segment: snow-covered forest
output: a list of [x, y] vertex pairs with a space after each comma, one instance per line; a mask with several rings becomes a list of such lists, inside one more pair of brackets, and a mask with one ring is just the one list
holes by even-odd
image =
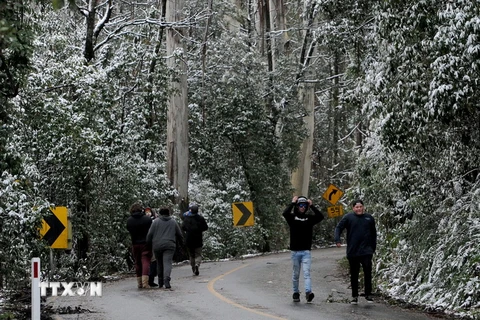
[[[0, 5], [0, 285], [5, 290], [28, 284], [31, 258], [38, 256], [48, 262], [50, 249], [39, 237], [38, 227], [51, 206], [69, 206], [73, 232], [72, 251], [54, 250], [57, 277], [86, 280], [129, 269], [129, 239], [125, 224], [131, 204], [137, 201], [154, 208], [167, 207], [179, 214], [189, 202], [197, 202], [210, 227], [204, 238], [206, 260], [287, 249], [288, 235], [281, 213], [295, 193], [304, 192], [326, 213], [327, 203], [321, 196], [331, 182], [346, 192], [340, 201], [348, 211], [350, 201], [360, 196], [377, 221], [379, 244], [375, 260], [375, 287], [388, 296], [430, 309], [440, 310], [474, 319], [480, 316], [480, 53], [480, 7], [477, 0], [408, 0], [402, 1], [342, 0], [227, 0], [103, 0], [5, 0]], [[240, 228], [232, 226], [231, 202], [254, 201], [255, 226]], [[316, 227], [315, 242], [318, 247], [332, 244], [336, 219], [328, 219]]]

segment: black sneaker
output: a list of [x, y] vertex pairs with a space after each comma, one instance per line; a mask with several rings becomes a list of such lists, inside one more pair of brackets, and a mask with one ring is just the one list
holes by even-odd
[[195, 266], [195, 271], [194, 273], [197, 277], [199, 274], [199, 267], [197, 266]]
[[372, 296], [368, 295], [366, 296], [365, 297], [366, 301], [369, 303], [373, 303], [373, 299]]
[[358, 304], [358, 297], [353, 297], [350, 302], [351, 304], [356, 305]]
[[295, 302], [299, 302], [300, 300], [300, 294], [298, 292], [294, 292], [296, 293], [293, 293], [293, 301]]
[[158, 284], [157, 284], [153, 282], [149, 283], [149, 286], [152, 287], [158, 287]]
[[171, 289], [170, 281], [170, 277], [166, 277], [164, 280], [164, 283], [165, 289]]
[[312, 292], [307, 292], [306, 294], [306, 298], [307, 302], [311, 302], [312, 301], [314, 297], [314, 293]]

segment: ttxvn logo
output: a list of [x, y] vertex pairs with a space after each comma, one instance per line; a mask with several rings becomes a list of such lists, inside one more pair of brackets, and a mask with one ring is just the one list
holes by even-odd
[[88, 292], [90, 296], [102, 296], [102, 282], [41, 282], [39, 284], [41, 296], [47, 296], [47, 288], [51, 288], [51, 296], [59, 296], [59, 289], [64, 289], [60, 296], [86, 296]]

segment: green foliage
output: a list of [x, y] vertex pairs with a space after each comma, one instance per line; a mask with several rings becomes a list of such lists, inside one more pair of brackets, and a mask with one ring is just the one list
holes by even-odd
[[29, 58], [32, 52], [31, 42], [32, 40], [32, 35], [30, 27], [28, 23], [24, 23], [24, 18], [25, 12], [28, 8], [21, 2], [7, 0], [0, 7], [1, 18], [0, 19], [0, 57], [1, 61], [0, 68], [0, 96], [3, 98], [11, 98], [17, 95], [19, 87], [23, 81], [26, 70], [28, 68]]
[[18, 94], [19, 88], [23, 82], [29, 66], [29, 59], [32, 52], [31, 42], [32, 38], [31, 27], [24, 21], [23, 17], [27, 8], [22, 2], [14, 1], [3, 1], [0, 7], [0, 173], [6, 170], [13, 174], [19, 174], [21, 165], [20, 160], [8, 148], [7, 144], [12, 131], [11, 107], [12, 107], [10, 100]]
[[43, 245], [40, 241], [38, 230], [42, 214], [48, 211], [49, 204], [44, 202], [38, 195], [38, 191], [34, 185], [23, 176], [12, 176], [5, 171], [0, 178], [0, 225], [2, 232], [0, 239], [0, 265], [2, 277], [2, 286], [7, 286], [11, 288], [18, 288], [28, 283], [23, 279], [28, 279], [28, 275], [30, 268], [30, 259], [41, 254]]
[[[263, 251], [266, 245], [266, 241], [269, 241], [270, 250], [277, 250], [285, 248], [285, 242], [288, 238], [282, 225], [277, 224], [276, 232], [272, 235], [271, 230], [265, 227], [257, 216], [258, 210], [258, 203], [254, 202], [255, 218], [255, 225], [252, 227], [236, 227], [233, 225], [232, 212], [232, 202], [236, 202], [249, 201], [248, 196], [248, 192], [243, 191], [241, 185], [232, 178], [223, 188], [218, 188], [206, 179], [199, 176], [194, 175], [191, 184], [190, 192], [193, 202], [200, 204], [200, 212], [206, 219], [210, 229], [204, 234], [204, 254], [205, 258], [214, 260], [230, 257], [238, 257], [247, 254]], [[281, 217], [281, 209], [277, 206], [271, 209], [276, 210], [276, 216]]]
[[366, 129], [369, 119], [361, 112], [363, 104], [367, 102], [367, 97], [363, 94], [364, 77], [369, 61], [376, 51], [372, 37], [372, 30], [374, 26], [373, 14], [378, 3], [370, 0], [337, 2], [329, 0], [321, 0], [312, 3], [318, 16], [313, 29], [313, 43], [317, 45], [318, 54], [314, 67], [317, 84], [316, 91], [319, 102], [315, 109], [315, 141], [312, 160], [312, 183], [318, 185], [322, 193], [331, 182], [344, 189], [348, 188], [352, 181], [352, 171], [355, 166], [355, 160], [362, 143], [361, 138], [367, 134]]
[[32, 33], [31, 26], [25, 22], [25, 18], [28, 14], [27, 2], [9, 1], [3, 1], [0, 7], [0, 228], [2, 232], [0, 239], [0, 267], [1, 281], [0, 286], [6, 286], [14, 288], [24, 285], [30, 266], [30, 258], [42, 252], [42, 244], [39, 238], [38, 229], [43, 211], [47, 211], [48, 203], [42, 199], [38, 186], [31, 178], [29, 170], [22, 162], [22, 155], [16, 147], [12, 135], [15, 129], [15, 120], [13, 116], [13, 106], [12, 99], [16, 98], [20, 88], [24, 83], [28, 71], [32, 49]]
[[[478, 7], [474, 1], [345, 1], [288, 2], [287, 31], [269, 33], [274, 42], [287, 32], [288, 40], [283, 51], [274, 48], [274, 67], [268, 65], [264, 35], [258, 33], [248, 11], [214, 0], [211, 19], [204, 19], [205, 2], [189, 1], [187, 10], [197, 19], [186, 34], [190, 122], [190, 201], [199, 202], [210, 227], [205, 236], [205, 258], [218, 259], [286, 248], [289, 233], [280, 214], [291, 197], [289, 174], [296, 165], [300, 142], [308, 135], [303, 125], [304, 108], [298, 103], [298, 78], [316, 84], [315, 139], [312, 167], [310, 197], [326, 212], [321, 195], [330, 182], [346, 189], [346, 198], [362, 197], [378, 222], [379, 250], [376, 262], [379, 288], [395, 297], [407, 297], [410, 302], [472, 314], [478, 306], [479, 270], [478, 242], [480, 135], [479, 90]], [[15, 262], [13, 258], [37, 255], [48, 262], [48, 250], [35, 231], [49, 204], [69, 206], [72, 215], [74, 247], [70, 255], [56, 251], [57, 277], [86, 280], [128, 268], [129, 238], [125, 229], [128, 207], [138, 200], [151, 207], [175, 206], [169, 201], [174, 193], [165, 174], [167, 106], [170, 72], [165, 66], [164, 32], [156, 5], [115, 3], [114, 16], [95, 39], [95, 58], [87, 63], [83, 57], [85, 20], [77, 11], [69, 11], [61, 1], [48, 2], [58, 10], [31, 2], [8, 1], [0, 7], [0, 52], [8, 63], [0, 66], [0, 169], [2, 173], [0, 199], [2, 275], [9, 286], [16, 277], [27, 279], [28, 264]], [[237, 228], [232, 225], [231, 202], [254, 201], [255, 227]], [[320, 245], [330, 242], [336, 220], [326, 220], [315, 228], [315, 244]], [[315, 48], [309, 64], [298, 65], [304, 38], [306, 47]], [[315, 19], [307, 39], [305, 29], [310, 15]], [[7, 246], [13, 237], [21, 239], [21, 245]]]
[[473, 1], [445, 5], [437, 0], [406, 3], [385, 3], [378, 14], [378, 59], [366, 75], [370, 87], [368, 100], [373, 101], [368, 107], [369, 115], [375, 119], [370, 125], [374, 131], [359, 160], [356, 172], [357, 184], [349, 191], [364, 197], [367, 203], [371, 203], [379, 223], [380, 241], [378, 277], [381, 290], [395, 297], [400, 297], [412, 303], [469, 314], [478, 304], [478, 298], [473, 293], [480, 285], [475, 271], [474, 252], [478, 251], [478, 241], [472, 240], [478, 232], [480, 208], [475, 204], [479, 188], [478, 182], [480, 147], [470, 139], [479, 137], [479, 108], [471, 108], [471, 101], [477, 100], [477, 95], [470, 82], [480, 80], [478, 61], [471, 60], [478, 50], [471, 40], [476, 37], [472, 27], [478, 24]]
[[[197, 82], [192, 83], [192, 97], [190, 130], [191, 134], [190, 144], [191, 148], [192, 169], [205, 178], [213, 182], [216, 188], [225, 188], [232, 181], [236, 181], [248, 195], [243, 197], [244, 201], [252, 200], [255, 205], [258, 222], [263, 229], [264, 245], [258, 249], [266, 252], [277, 243], [274, 232], [282, 222], [278, 208], [278, 203], [284, 203], [289, 196], [289, 179], [285, 171], [284, 164], [292, 165], [296, 156], [303, 126], [293, 99], [294, 92], [286, 88], [279, 99], [286, 100], [279, 118], [273, 119], [271, 106], [265, 105], [266, 88], [263, 84], [267, 76], [254, 51], [241, 39], [231, 38], [227, 40], [220, 39], [208, 54], [208, 64], [212, 66], [212, 73]], [[281, 134], [277, 135], [277, 124], [282, 126]], [[227, 60], [228, 56], [235, 58]]]
[[53, 9], [58, 10], [62, 8], [63, 8], [64, 4], [64, 0], [52, 0], [52, 5]]
[[[66, 18], [63, 11], [51, 12], [46, 11], [35, 17], [39, 34], [52, 34], [44, 40], [35, 42], [36, 48], [29, 83], [23, 89], [13, 111], [15, 122], [15, 130], [9, 145], [23, 156], [24, 163], [29, 169], [29, 176], [38, 188], [40, 195], [56, 205], [68, 206], [71, 213], [73, 236], [73, 250], [71, 255], [58, 254], [59, 276], [80, 279], [102, 276], [107, 272], [127, 269], [125, 256], [128, 256], [129, 239], [125, 230], [126, 214], [130, 205], [140, 199], [148, 206], [166, 206], [171, 204], [169, 200], [174, 191], [170, 187], [164, 170], [165, 154], [163, 146], [165, 139], [164, 115], [165, 101], [163, 87], [166, 76], [162, 72], [162, 63], [157, 64], [158, 69], [149, 70], [148, 65], [124, 63], [130, 59], [135, 60], [153, 58], [148, 46], [139, 51], [135, 39], [125, 42], [121, 57], [109, 55], [112, 45], [99, 55], [100, 63], [88, 65], [84, 63], [81, 52], [75, 44], [82, 32], [74, 24], [60, 25], [62, 18]], [[131, 89], [126, 87], [128, 81], [138, 81]], [[149, 90], [156, 90], [159, 96], [151, 96]]]

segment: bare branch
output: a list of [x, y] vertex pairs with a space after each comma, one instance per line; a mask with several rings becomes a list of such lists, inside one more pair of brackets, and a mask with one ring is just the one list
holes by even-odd
[[100, 32], [109, 20], [111, 16], [113, 9], [112, 1], [111, 0], [107, 0], [107, 5], [105, 13], [102, 18], [102, 19], [99, 20], [94, 29], [94, 33], [93, 34], [95, 38], [97, 38]]
[[[188, 18], [181, 21], [171, 22], [166, 22], [161, 20], [148, 18], [142, 19], [137, 19], [129, 22], [124, 22], [126, 20], [118, 21], [114, 24], [118, 25], [121, 22], [125, 23], [122, 24], [108, 34], [105, 39], [100, 42], [94, 47], [94, 51], [98, 50], [101, 47], [111, 39], [123, 34], [128, 34], [128, 32], [123, 32], [122, 30], [128, 27], [146, 24], [150, 24], [158, 26], [164, 28], [171, 28], [175, 29], [184, 28], [189, 28], [198, 24], [198, 22], [207, 19], [210, 15], [207, 13], [201, 12], [196, 15]], [[105, 27], [109, 26], [107, 24]]]

